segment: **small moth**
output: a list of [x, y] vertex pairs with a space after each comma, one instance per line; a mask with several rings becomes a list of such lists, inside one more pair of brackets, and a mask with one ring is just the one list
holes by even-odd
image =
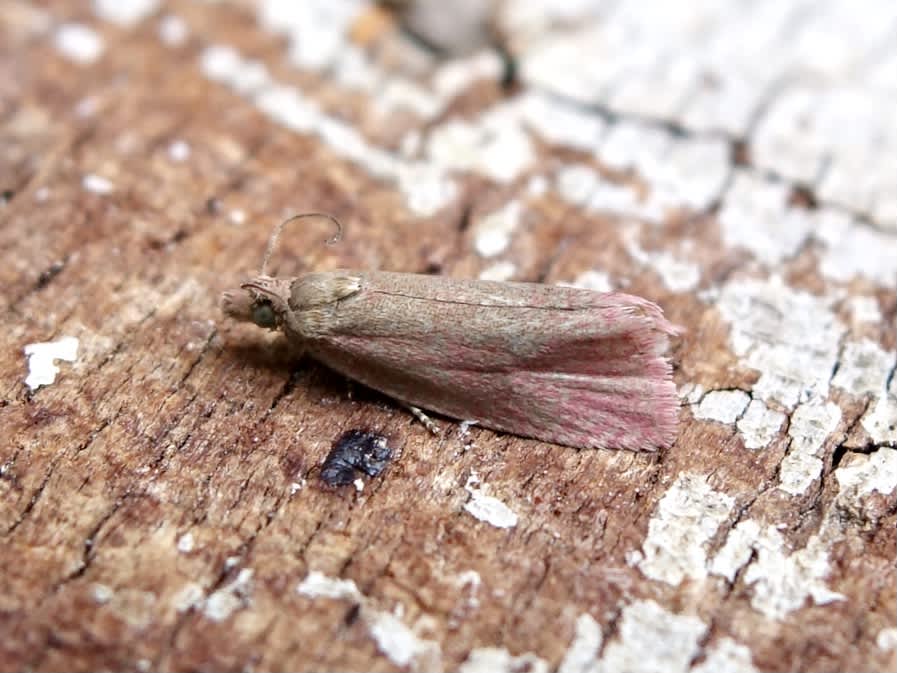
[[671, 446], [676, 436], [678, 401], [667, 352], [669, 337], [679, 334], [657, 305], [638, 296], [532, 283], [465, 280], [409, 273], [340, 270], [308, 273], [290, 279], [266, 276], [267, 263], [284, 224], [301, 216], [325, 217], [340, 225], [331, 215], [307, 212], [281, 223], [271, 235], [260, 274], [221, 296], [224, 314], [265, 328], [282, 330], [295, 347], [334, 370], [383, 393], [408, 407], [433, 432], [437, 426], [421, 412], [421, 408], [457, 419], [469, 419], [490, 429], [578, 448], [610, 448], [651, 451]]

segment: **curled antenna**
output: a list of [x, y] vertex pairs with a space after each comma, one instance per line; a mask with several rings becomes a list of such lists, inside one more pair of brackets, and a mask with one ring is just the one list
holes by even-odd
[[296, 220], [311, 217], [318, 217], [327, 219], [336, 225], [337, 231], [335, 235], [327, 241], [328, 246], [340, 241], [342, 234], [342, 225], [338, 219], [332, 215], [326, 213], [316, 212], [309, 212], [294, 215], [279, 223], [275, 228], [269, 240], [262, 263], [260, 274], [266, 275], [268, 263], [273, 253], [281, 233], [285, 225]]

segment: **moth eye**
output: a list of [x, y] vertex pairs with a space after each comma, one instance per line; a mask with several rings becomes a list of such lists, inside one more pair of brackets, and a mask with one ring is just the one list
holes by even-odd
[[272, 328], [276, 326], [276, 317], [273, 308], [269, 302], [261, 302], [252, 307], [251, 319], [257, 326], [265, 328]]

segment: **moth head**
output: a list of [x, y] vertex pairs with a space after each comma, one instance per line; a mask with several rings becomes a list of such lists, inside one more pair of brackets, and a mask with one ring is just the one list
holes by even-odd
[[222, 294], [221, 306], [224, 313], [235, 320], [253, 323], [258, 326], [269, 329], [277, 329], [284, 323], [284, 317], [289, 310], [288, 302], [290, 281], [263, 276], [259, 276], [241, 285], [240, 289], [227, 291]]

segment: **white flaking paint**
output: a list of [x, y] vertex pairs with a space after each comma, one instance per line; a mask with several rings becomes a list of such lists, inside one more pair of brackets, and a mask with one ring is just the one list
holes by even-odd
[[855, 395], [870, 393], [878, 395], [884, 395], [890, 370], [894, 367], [896, 356], [894, 351], [886, 351], [876, 343], [868, 339], [864, 339], [858, 342], [849, 342], [845, 344], [839, 362], [839, 368], [832, 380], [832, 385], [843, 389]]
[[594, 618], [588, 613], [583, 613], [577, 618], [574, 637], [564, 656], [557, 673], [590, 673], [596, 665], [596, 659], [603, 640], [603, 636], [600, 626]]
[[509, 245], [512, 234], [519, 224], [521, 217], [522, 208], [520, 202], [516, 200], [512, 200], [502, 207], [481, 218], [474, 226], [474, 246], [478, 254], [487, 258], [496, 256], [505, 251]]
[[763, 449], [778, 436], [778, 432], [787, 418], [784, 413], [769, 408], [760, 400], [752, 400], [743, 414], [736, 424], [747, 449]]
[[523, 123], [543, 139], [549, 143], [593, 154], [597, 152], [600, 142], [606, 131], [607, 124], [600, 116], [577, 108], [557, 98], [550, 97], [533, 90], [524, 94], [518, 101]]
[[469, 88], [479, 80], [496, 80], [501, 76], [504, 65], [499, 55], [494, 50], [484, 50], [467, 57], [448, 60], [441, 64], [433, 77], [433, 87], [435, 92], [442, 100], [444, 105]]
[[189, 532], [187, 532], [178, 539], [177, 548], [180, 553], [187, 554], [194, 550], [195, 544], [194, 536]]
[[738, 571], [748, 563], [753, 552], [753, 545], [760, 532], [760, 526], [756, 521], [748, 519], [738, 523], [734, 528], [730, 530], [723, 545], [714, 558], [710, 566], [711, 573], [725, 577], [729, 582], [733, 582]]
[[889, 448], [881, 448], [868, 455], [857, 455], [849, 465], [837, 469], [834, 473], [840, 488], [838, 499], [840, 503], [850, 500], [858, 511], [861, 506], [861, 499], [865, 496], [874, 492], [888, 495], [897, 489], [897, 450]]
[[161, 41], [170, 47], [179, 47], [186, 43], [189, 34], [189, 30], [185, 21], [177, 15], [169, 14], [161, 18], [158, 25], [158, 34]]
[[426, 142], [425, 148], [428, 158], [447, 171], [470, 171], [503, 184], [510, 183], [519, 177], [535, 163], [534, 148], [526, 132], [517, 121], [515, 109], [508, 106], [496, 106], [474, 121], [451, 120], [433, 129]]
[[878, 300], [874, 297], [870, 296], [854, 296], [849, 299], [849, 304], [853, 320], [857, 323], [879, 323], [882, 319], [882, 315], [880, 309]]
[[[891, 392], [887, 396], [883, 396], [871, 405], [861, 420], [862, 426], [874, 442], [881, 444], [897, 445], [897, 394]], [[897, 383], [897, 376], [895, 374], [891, 388]]]
[[420, 638], [397, 617], [391, 613], [367, 608], [362, 608], [362, 616], [379, 651], [385, 655], [397, 666], [407, 666], [419, 658], [424, 658], [430, 662], [440, 659], [441, 653], [438, 644], [433, 641]]
[[774, 400], [790, 408], [812, 396], [827, 397], [831, 373], [837, 360], [840, 342], [845, 329], [831, 310], [832, 299], [794, 290], [787, 286], [780, 277], [774, 276], [768, 280], [742, 280], [730, 282], [722, 288], [717, 303], [721, 316], [731, 324], [730, 344], [734, 352], [744, 363], [760, 372], [760, 377], [753, 387], [753, 398], [765, 400]]
[[712, 643], [707, 647], [705, 660], [691, 669], [691, 673], [758, 673], [758, 669], [753, 665], [751, 652], [749, 648], [728, 637], [724, 637]]
[[696, 616], [673, 614], [652, 600], [639, 600], [623, 608], [617, 637], [607, 644], [596, 668], [596, 673], [610, 673], [623, 670], [629, 673], [683, 673], [689, 669], [690, 661], [700, 652], [700, 640], [707, 631], [707, 625]]
[[103, 39], [97, 32], [87, 25], [79, 23], [65, 23], [58, 28], [54, 37], [54, 43], [57, 50], [68, 59], [81, 65], [88, 65], [97, 61], [102, 54], [105, 48]]
[[477, 571], [471, 569], [461, 573], [456, 577], [454, 582], [456, 586], [467, 593], [466, 603], [469, 607], [474, 609], [479, 607], [480, 601], [478, 594], [482, 583], [481, 577]]
[[345, 600], [360, 606], [361, 616], [377, 646], [378, 650], [390, 659], [395, 665], [404, 667], [416, 662], [422, 662], [427, 670], [441, 670], [441, 649], [435, 641], [420, 638], [393, 613], [378, 610], [370, 605], [369, 599], [360, 592], [354, 581], [329, 577], [318, 571], [311, 571], [297, 587], [297, 594], [311, 598], [324, 598], [336, 600]]
[[172, 604], [177, 612], [184, 612], [202, 603], [205, 595], [202, 585], [196, 582], [186, 582], [172, 597]]
[[838, 535], [828, 518], [821, 527], [820, 533], [812, 536], [804, 548], [790, 553], [780, 532], [773, 526], [762, 527], [752, 519], [740, 522], [729, 534], [725, 543], [711, 565], [712, 572], [724, 577], [730, 582], [734, 581], [737, 573], [747, 565], [742, 581], [752, 586], [751, 607], [772, 619], [782, 619], [789, 613], [804, 606], [808, 598], [818, 605], [845, 599], [842, 595], [828, 589], [823, 580], [829, 574], [828, 546]]
[[886, 288], [893, 288], [897, 274], [897, 237], [876, 230], [851, 218], [844, 213], [828, 210], [818, 215], [818, 224], [814, 235], [825, 243], [826, 249], [821, 256], [819, 264], [820, 269], [825, 276], [836, 281], [847, 282], [856, 277], [864, 277]]
[[187, 160], [192, 152], [189, 144], [182, 140], [174, 140], [168, 147], [168, 155], [171, 160], [175, 162], [182, 162]]
[[876, 637], [876, 645], [880, 648], [886, 650], [897, 650], [897, 628], [893, 627], [881, 629]]
[[114, 591], [109, 586], [99, 583], [95, 583], [92, 587], [92, 593], [94, 601], [98, 604], [102, 605], [107, 603], [114, 597]]
[[788, 434], [791, 440], [787, 453], [780, 463], [778, 488], [792, 495], [802, 495], [814, 481], [820, 477], [823, 468], [822, 451], [825, 441], [838, 425], [841, 419], [841, 410], [837, 405], [831, 402], [822, 403], [818, 398], [798, 406], [792, 414]]
[[596, 270], [587, 270], [578, 275], [568, 286], [593, 290], [599, 292], [610, 292], [614, 290], [610, 277], [607, 273]]
[[706, 393], [694, 411], [695, 417], [701, 420], [710, 420], [726, 424], [732, 424], [736, 422], [748, 406], [751, 399], [749, 394], [741, 390], [714, 390]]
[[518, 515], [504, 503], [496, 498], [485, 494], [478, 475], [472, 471], [464, 487], [470, 495], [470, 499], [464, 506], [464, 510], [476, 518], [498, 528], [510, 528], [516, 526], [518, 519]]
[[458, 667], [458, 673], [516, 673], [520, 671], [527, 671], [527, 673], [550, 673], [548, 662], [529, 652], [519, 656], [515, 656], [503, 648], [486, 647], [472, 649], [466, 660]]
[[82, 187], [88, 191], [100, 195], [106, 195], [111, 194], [114, 190], [114, 186], [112, 182], [106, 178], [95, 174], [87, 174], [82, 179]]
[[215, 622], [220, 622], [226, 620], [237, 610], [245, 607], [249, 604], [252, 587], [253, 569], [242, 568], [234, 580], [211, 594], [203, 601], [202, 612], [207, 618]]
[[735, 501], [731, 496], [713, 490], [708, 484], [705, 476], [685, 473], [679, 476], [662, 497], [649, 523], [649, 530], [642, 548], [644, 559], [637, 565], [645, 576], [676, 586], [685, 579], [700, 579], [707, 576], [707, 559], [706, 544], [716, 533], [719, 527], [729, 517]]
[[72, 362], [76, 361], [79, 341], [76, 337], [63, 337], [55, 341], [29, 344], [24, 347], [24, 352], [28, 360], [28, 373], [24, 383], [33, 391], [42, 386], [53, 384], [60, 370], [56, 363], [57, 359]]
[[771, 181], [755, 174], [740, 170], [736, 173], [731, 185], [726, 193], [718, 218], [724, 243], [728, 246], [748, 250], [761, 262], [771, 267], [794, 255], [809, 237], [813, 225], [809, 210], [787, 207], [791, 185]]
[[159, 0], [93, 0], [93, 7], [96, 14], [102, 19], [130, 29], [156, 11], [160, 5]]
[[494, 263], [480, 272], [479, 276], [480, 280], [508, 281], [515, 275], [517, 268], [515, 264], [510, 261], [505, 260]]
[[361, 478], [357, 478], [353, 481], [353, 485], [357, 492], [359, 493], [363, 492], [365, 486], [364, 482]]
[[333, 599], [346, 600], [353, 602], [361, 602], [363, 597], [354, 581], [329, 577], [318, 571], [311, 571], [297, 587], [296, 591], [301, 595], [312, 598], [320, 597]]
[[633, 259], [657, 272], [665, 286], [672, 291], [680, 293], [693, 290], [700, 283], [700, 270], [697, 265], [677, 259], [667, 251], [657, 252], [649, 252], [642, 249], [638, 242], [635, 229], [630, 229], [624, 235], [623, 240], [627, 250]]

